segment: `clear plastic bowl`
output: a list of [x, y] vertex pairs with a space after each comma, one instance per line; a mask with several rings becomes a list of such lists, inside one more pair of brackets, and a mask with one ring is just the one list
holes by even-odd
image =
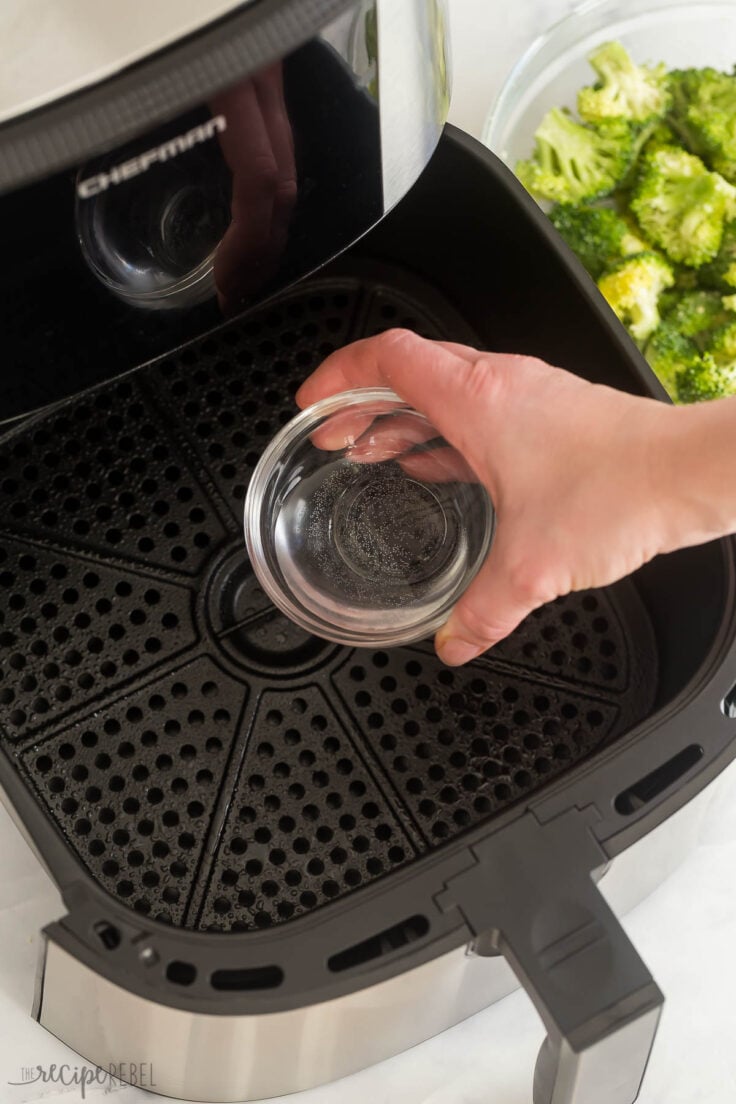
[[356, 646], [392, 646], [425, 638], [438, 629], [485, 559], [493, 535], [494, 512], [488, 495], [460, 454], [446, 443], [426, 418], [386, 389], [360, 389], [333, 396], [302, 412], [278, 433], [262, 456], [251, 480], [245, 505], [245, 538], [253, 569], [268, 596], [287, 616], [310, 632], [336, 642]]
[[534, 147], [534, 133], [546, 112], [553, 106], [575, 108], [578, 89], [593, 82], [594, 74], [587, 61], [589, 55], [601, 42], [620, 40], [637, 62], [664, 62], [669, 68], [710, 66], [730, 72], [736, 62], [736, 0], [591, 0], [576, 7], [570, 14], [539, 37], [523, 55], [508, 77], [487, 119], [483, 139], [486, 145], [513, 169], [519, 159], [530, 157]]

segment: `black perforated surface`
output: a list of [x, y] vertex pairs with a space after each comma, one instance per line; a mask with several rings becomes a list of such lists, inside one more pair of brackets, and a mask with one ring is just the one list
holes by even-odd
[[327, 903], [404, 865], [529, 794], [646, 715], [657, 687], [654, 645], [645, 613], [631, 584], [563, 599], [537, 612], [491, 655], [462, 670], [443, 669], [428, 645], [392, 652], [350, 651], [309, 637], [270, 607], [246, 563], [240, 518], [248, 479], [268, 439], [293, 415], [292, 394], [305, 376], [334, 346], [399, 323], [433, 336], [455, 337], [453, 315], [421, 304], [421, 292], [359, 277], [313, 281], [261, 312], [184, 348], [156, 366], [76, 400], [0, 440], [0, 738], [83, 864], [102, 885], [134, 909], [180, 926], [232, 930], [271, 926]]

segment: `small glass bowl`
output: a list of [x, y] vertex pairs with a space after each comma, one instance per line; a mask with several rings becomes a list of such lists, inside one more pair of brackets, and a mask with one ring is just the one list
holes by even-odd
[[427, 419], [387, 389], [357, 389], [325, 399], [299, 414], [276, 435], [261, 457], [250, 482], [244, 513], [246, 543], [253, 569], [265, 592], [279, 609], [307, 631], [332, 641], [353, 646], [392, 646], [422, 640], [437, 630], [479, 569], [489, 549], [494, 527], [494, 511], [488, 494], [461, 455], [446, 442]]
[[594, 82], [595, 76], [587, 59], [596, 47], [607, 41], [620, 40], [637, 63], [662, 62], [669, 68], [703, 67], [710, 66], [730, 72], [736, 59], [736, 0], [587, 0], [537, 38], [514, 66], [488, 116], [483, 135], [483, 142], [513, 169], [519, 160], [530, 157], [534, 148], [534, 133], [548, 110], [556, 106], [575, 109], [578, 89]]

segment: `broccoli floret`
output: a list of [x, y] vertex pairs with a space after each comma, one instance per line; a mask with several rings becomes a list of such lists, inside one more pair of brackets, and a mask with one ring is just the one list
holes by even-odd
[[677, 382], [678, 374], [689, 369], [697, 372], [702, 365], [702, 355], [692, 340], [682, 334], [666, 320], [655, 330], [646, 346], [645, 353], [646, 359], [673, 401], [677, 402], [679, 397]]
[[516, 174], [527, 189], [538, 197], [556, 202], [571, 203], [594, 199], [611, 193], [627, 173], [633, 158], [635, 133], [632, 127], [619, 121], [608, 122], [595, 129], [576, 122], [563, 110], [554, 107], [545, 117], [535, 134], [536, 146], [533, 158], [517, 163]]
[[646, 346], [646, 358], [672, 398], [679, 402], [694, 402], [730, 394], [736, 390], [736, 315], [716, 292], [701, 290], [682, 295], [675, 306], [666, 315]]
[[641, 123], [661, 117], [668, 108], [670, 100], [666, 67], [661, 64], [652, 68], [634, 63], [625, 48], [619, 42], [610, 42], [599, 47], [589, 60], [599, 79], [595, 86], [582, 88], [578, 95], [578, 111], [585, 121], [595, 124], [612, 119], [624, 119], [632, 122]]
[[603, 271], [625, 256], [645, 250], [648, 246], [637, 238], [624, 219], [611, 209], [572, 204], [558, 204], [551, 211], [549, 216], [554, 226], [569, 246], [577, 255], [593, 278], [597, 279]]
[[688, 146], [705, 160], [709, 166], [730, 181], [736, 183], [736, 76], [723, 73], [711, 68], [677, 71], [670, 74], [670, 86], [672, 97], [671, 123]]
[[697, 129], [692, 127], [688, 118], [690, 107], [697, 98], [699, 88], [704, 77], [719, 75], [715, 69], [687, 69], [683, 70], [672, 70], [669, 74], [668, 82], [671, 96], [671, 103], [666, 120], [690, 152], [702, 155], [706, 152]]
[[710, 336], [706, 346], [706, 352], [712, 356], [718, 366], [736, 366], [736, 316], [732, 320], [714, 330]]
[[701, 290], [695, 290], [681, 295], [674, 306], [668, 310], [662, 305], [663, 316], [670, 327], [687, 338], [694, 339], [696, 344], [702, 349], [707, 348], [709, 332], [726, 325], [733, 320], [730, 312], [723, 304], [722, 297], [716, 292]]
[[680, 292], [685, 292], [695, 290], [699, 287], [698, 273], [700, 271], [682, 265], [675, 265], [675, 288]]
[[711, 288], [728, 293], [736, 291], [736, 221], [731, 221], [725, 226], [720, 249], [714, 260], [702, 267], [699, 272], [699, 280], [703, 286]]
[[736, 392], [736, 360], [725, 358], [721, 361], [709, 351], [701, 352], [693, 340], [681, 333], [666, 320], [655, 331], [646, 347], [646, 358], [672, 399], [680, 403], [692, 403], [726, 396]]
[[634, 338], [640, 342], [645, 342], [660, 323], [658, 304], [661, 293], [674, 284], [674, 274], [669, 264], [659, 255], [653, 252], [637, 254], [623, 261], [599, 279], [598, 287], [612, 308]]
[[692, 403], [725, 397], [736, 393], [736, 363], [720, 365], [706, 352], [702, 356], [699, 365], [689, 365], [677, 374], [676, 383], [678, 401], [682, 403]]
[[680, 138], [664, 120], [660, 120], [648, 131], [644, 148], [648, 154], [664, 146], [672, 146], [677, 147], [681, 146]]
[[677, 289], [676, 283], [671, 289], [664, 290], [660, 297], [658, 307], [660, 315], [663, 319], [675, 308], [682, 294], [682, 292]]
[[724, 225], [736, 203], [736, 190], [717, 174], [709, 171], [700, 159], [678, 148], [662, 147], [642, 157], [642, 167], [632, 193], [631, 208], [646, 235], [673, 260], [696, 268], [712, 260], [718, 253], [722, 242]]

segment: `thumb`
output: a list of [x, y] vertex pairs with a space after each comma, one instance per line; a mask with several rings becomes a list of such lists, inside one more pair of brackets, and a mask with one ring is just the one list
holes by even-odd
[[437, 633], [435, 644], [440, 659], [449, 666], [457, 666], [467, 663], [509, 635], [530, 612], [554, 596], [544, 597], [540, 583], [533, 573], [522, 570], [511, 570], [503, 544], [499, 541], [492, 548], [481, 570], [453, 609], [447, 622]]

